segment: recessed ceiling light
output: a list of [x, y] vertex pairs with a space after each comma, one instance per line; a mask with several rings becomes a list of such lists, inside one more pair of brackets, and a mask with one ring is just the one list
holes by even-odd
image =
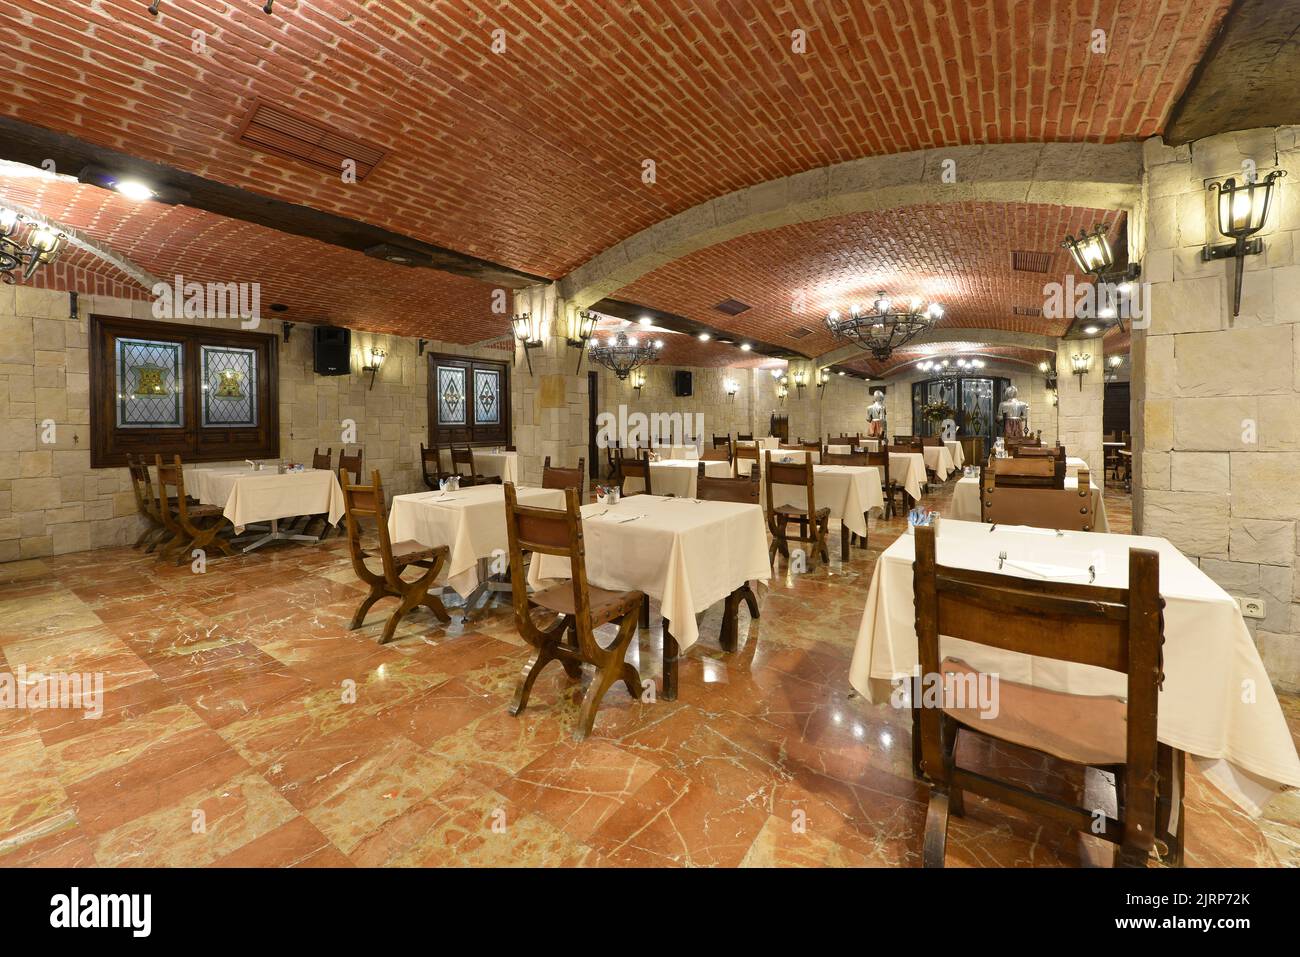
[[1093, 325], [1085, 327], [1084, 332], [1087, 335], [1095, 335], [1099, 331], [1097, 326]]
[[156, 192], [140, 180], [125, 179], [116, 181], [114, 188], [118, 193], [131, 200], [141, 202], [154, 198]]
[[643, 316], [638, 321], [641, 326], [646, 327], [650, 326], [652, 323], [651, 317]]
[[697, 338], [701, 341], [710, 341], [711, 335], [707, 332], [700, 332]]
[[741, 344], [740, 347], [742, 351], [749, 351], [752, 349], [752, 345], [746, 342]]

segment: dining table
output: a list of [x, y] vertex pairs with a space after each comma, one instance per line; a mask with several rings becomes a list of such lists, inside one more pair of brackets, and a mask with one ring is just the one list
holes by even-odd
[[273, 541], [320, 542], [320, 537], [280, 531], [279, 524], [281, 519], [310, 515], [325, 515], [330, 526], [337, 524], [344, 514], [343, 493], [336, 474], [331, 470], [305, 468], [280, 472], [277, 467], [254, 468], [247, 466], [190, 467], [185, 470], [186, 491], [202, 504], [221, 508], [223, 516], [233, 525], [237, 534], [242, 534], [251, 524], [269, 523], [266, 534], [243, 546], [242, 551], [249, 552]]
[[[982, 521], [979, 480], [978, 475], [960, 477], [955, 484], [950, 509], [950, 517], [962, 521], [978, 522]], [[1099, 532], [1110, 531], [1105, 508], [1104, 494], [1097, 484], [1090, 480], [1094, 521], [1092, 531]], [[1078, 490], [1078, 479], [1076, 475], [1064, 479], [1064, 489]]]
[[950, 449], [945, 445], [927, 445], [922, 447], [922, 453], [926, 468], [935, 473], [941, 481], [945, 479], [958, 468]]
[[[1158, 699], [1158, 740], [1191, 756], [1211, 783], [1253, 815], [1282, 787], [1300, 787], [1300, 758], [1273, 687], [1236, 601], [1165, 538], [1104, 533], [1065, 532], [1016, 526], [991, 526], [944, 518], [936, 532], [937, 561], [942, 565], [1017, 577], [1121, 588], [1128, 586], [1128, 553], [1131, 548], [1153, 549], [1159, 554], [1159, 590], [1164, 601], [1163, 686]], [[880, 555], [872, 575], [850, 665], [849, 683], [870, 702], [889, 701], [890, 691], [913, 678], [919, 666], [913, 595], [914, 535], [907, 531]], [[1013, 652], [940, 636], [940, 655], [961, 658], [976, 670], [1040, 688], [1085, 695], [1125, 696], [1126, 676], [1106, 669]]]
[[[500, 478], [502, 482], [518, 482], [518, 452], [499, 449], [473, 447], [474, 465], [479, 474], [489, 478]], [[452, 472], [450, 450], [442, 447], [439, 451], [440, 467], [446, 472]], [[458, 471], [462, 472], [468, 467], [462, 464]]]
[[[818, 508], [829, 507], [831, 519], [839, 523], [841, 534], [841, 560], [848, 560], [850, 534], [856, 534], [865, 540], [868, 532], [867, 515], [872, 508], [883, 513], [884, 501], [880, 471], [877, 467], [865, 466], [815, 465], [813, 491]], [[777, 506], [788, 504], [807, 509], [807, 492], [805, 486], [773, 485], [773, 492]], [[761, 494], [765, 497], [767, 493], [764, 481]]]
[[[701, 463], [700, 459], [684, 458], [678, 459], [666, 458], [652, 461], [650, 465], [650, 475], [651, 487], [656, 495], [670, 495], [687, 498], [695, 498], [699, 467]], [[732, 464], [724, 460], [705, 460], [704, 464], [706, 477], [728, 478], [732, 475]], [[644, 491], [644, 481], [638, 476], [629, 476], [624, 479], [623, 494], [636, 494]]]
[[[494, 483], [444, 491], [430, 491], [394, 496], [389, 512], [388, 525], [390, 538], [393, 542], [414, 540], [427, 547], [449, 546], [449, 554], [441, 584], [465, 598], [466, 609], [472, 608], [482, 594], [492, 589], [494, 575], [499, 578], [508, 568], [508, 539], [505, 515], [504, 485]], [[517, 486], [516, 491], [518, 503], [545, 508], [565, 508], [564, 490]]]
[[[769, 582], [771, 577], [766, 529], [762, 509], [757, 505], [641, 494], [622, 497], [616, 505], [592, 503], [581, 507], [586, 574], [590, 585], [613, 591], [638, 591], [659, 603], [663, 624], [663, 697], [677, 698], [679, 656], [699, 640], [697, 616], [734, 593], [745, 594], [752, 616], [758, 613], [750, 582]], [[570, 564], [566, 557], [534, 554], [527, 578], [533, 589], [570, 576]], [[722, 644], [727, 651], [729, 633], [734, 649], [736, 601], [729, 601], [730, 617], [724, 613]]]
[[919, 501], [923, 494], [923, 486], [926, 482], [926, 465], [924, 455], [919, 452], [889, 452], [889, 472], [891, 480], [900, 484], [913, 500]]

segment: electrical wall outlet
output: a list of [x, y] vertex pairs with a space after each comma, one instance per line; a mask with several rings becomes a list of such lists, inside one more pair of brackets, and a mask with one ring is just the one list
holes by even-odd
[[1245, 618], [1262, 619], [1265, 617], [1265, 604], [1263, 600], [1258, 598], [1247, 598], [1243, 597], [1237, 599], [1241, 612]]

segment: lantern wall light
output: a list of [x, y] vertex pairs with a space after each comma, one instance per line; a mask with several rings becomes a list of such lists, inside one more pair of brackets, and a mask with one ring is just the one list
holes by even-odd
[[1117, 299], [1129, 293], [1133, 282], [1141, 275], [1140, 264], [1130, 262], [1125, 268], [1116, 269], [1114, 257], [1108, 237], [1109, 225], [1100, 222], [1090, 234], [1082, 230], [1077, 238], [1068, 233], [1061, 245], [1069, 251], [1078, 270], [1093, 277], [1101, 293], [1098, 297], [1098, 317], [1105, 319], [1114, 319], [1123, 330], [1121, 312], [1116, 305]]
[[1208, 184], [1207, 190], [1217, 194], [1215, 221], [1220, 234], [1231, 241], [1225, 244], [1206, 246], [1202, 253], [1203, 262], [1232, 257], [1236, 260], [1233, 299], [1233, 318], [1239, 315], [1244, 273], [1244, 258], [1248, 255], [1257, 255], [1263, 252], [1263, 240], [1255, 236], [1266, 224], [1273, 197], [1276, 180], [1285, 175], [1285, 170], [1274, 170], [1261, 180], [1253, 175], [1244, 176], [1239, 184], [1235, 177]]
[[1089, 373], [1093, 357], [1090, 352], [1074, 354], [1071, 359], [1072, 373], [1079, 378], [1079, 389], [1081, 392], [1082, 387], [1083, 377]]
[[636, 370], [630, 374], [629, 380], [633, 388], [639, 396], [643, 387], [645, 386], [647, 379], [645, 371], [641, 370]]
[[369, 361], [367, 365], [363, 366], [362, 371], [371, 373], [371, 379], [369, 389], [373, 389], [376, 377], [386, 357], [386, 351], [372, 347], [369, 351]]
[[831, 376], [831, 371], [829, 367], [824, 367], [817, 372], [817, 384], [819, 392], [819, 396], [823, 394], [827, 384]]
[[598, 317], [595, 313], [585, 310], [578, 310], [574, 308], [569, 308], [566, 313], [564, 333], [566, 342], [569, 347], [579, 350], [579, 355], [575, 373], [581, 368], [583, 354], [586, 350], [594, 332]]
[[791, 379], [797, 390], [801, 397], [803, 392], [808, 383], [808, 376], [807, 372], [803, 370], [799, 370], [792, 374]]
[[730, 399], [734, 400], [739, 388], [739, 385], [736, 380], [729, 378], [724, 381], [724, 390]]
[[39, 267], [54, 261], [62, 250], [66, 236], [44, 223], [28, 219], [15, 211], [0, 206], [0, 279], [9, 284], [16, 283], [12, 273], [19, 272], [24, 280], [30, 279]]
[[544, 343], [547, 329], [545, 319], [541, 312], [516, 314], [511, 320], [513, 333], [516, 342], [523, 347], [530, 375], [532, 374], [531, 359], [531, 350], [541, 347]]

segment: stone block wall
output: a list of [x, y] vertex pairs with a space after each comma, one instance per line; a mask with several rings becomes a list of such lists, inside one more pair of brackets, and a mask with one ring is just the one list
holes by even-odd
[[[1300, 690], [1300, 592], [1297, 534], [1300, 530], [1300, 492], [1295, 488], [1300, 449], [1300, 130], [1294, 127], [1227, 134], [1169, 149], [1157, 138], [1145, 143], [1145, 212], [1139, 234], [1143, 281], [1150, 284], [1150, 328], [1135, 331], [1133, 373], [1135, 447], [1138, 457], [1133, 518], [1142, 533], [1168, 538], [1233, 596], [1264, 599], [1265, 618], [1247, 620], [1271, 677], [1279, 687]], [[1233, 260], [1202, 262], [1201, 252], [1207, 243], [1220, 244], [1206, 182], [1231, 175], [1241, 178], [1243, 161], [1252, 160], [1262, 175], [1277, 166], [1287, 171], [1264, 231], [1265, 254], [1247, 258], [1240, 316], [1232, 317]]]
[[[126, 468], [91, 469], [89, 446], [89, 315], [151, 318], [149, 300], [80, 295], [77, 318], [71, 318], [68, 292], [0, 284], [0, 562], [131, 543], [141, 528]], [[378, 468], [390, 495], [422, 489], [418, 445], [427, 438], [426, 379], [427, 357], [418, 357], [416, 340], [359, 333], [353, 334], [353, 375], [324, 378], [313, 373], [311, 327], [300, 324], [279, 347], [281, 456], [288, 460], [309, 462], [313, 449], [333, 447], [337, 459], [348, 419], [356, 425], [356, 443], [364, 449], [364, 468]], [[360, 370], [372, 344], [388, 353], [373, 388]], [[452, 344], [433, 342], [426, 349], [502, 359], [501, 350], [471, 350]], [[54, 421], [53, 442], [45, 443], [41, 422]], [[264, 319], [263, 331], [280, 333], [280, 323]], [[236, 328], [237, 320], [199, 323]], [[520, 378], [516, 369], [514, 400], [518, 409]]]

